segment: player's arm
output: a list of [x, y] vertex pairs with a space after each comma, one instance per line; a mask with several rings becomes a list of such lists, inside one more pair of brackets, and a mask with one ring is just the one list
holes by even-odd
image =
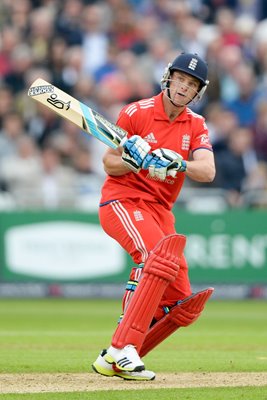
[[186, 161], [187, 168], [186, 169], [186, 175], [191, 179], [195, 181], [202, 182], [211, 182], [214, 180], [216, 171], [215, 168], [214, 156], [213, 152], [207, 149], [198, 149], [193, 152], [193, 157], [192, 161]]
[[180, 173], [184, 173], [191, 179], [200, 182], [212, 182], [215, 176], [215, 168], [213, 152], [207, 148], [196, 149], [193, 155], [193, 160], [191, 161], [183, 160], [183, 157], [178, 153], [172, 150], [163, 148], [155, 150], [147, 156], [142, 166], [149, 169], [149, 174], [163, 181], [168, 175], [174, 177]]
[[121, 147], [120, 147], [116, 149], [107, 149], [103, 157], [103, 164], [105, 172], [109, 175], [115, 176], [119, 176], [124, 175], [130, 172], [130, 169], [123, 163], [122, 158], [122, 153], [123, 151]]
[[195, 181], [202, 182], [212, 182], [214, 179], [216, 174], [214, 156], [211, 143], [210, 144], [209, 133], [204, 118], [200, 119], [197, 119], [197, 125], [192, 140], [192, 160], [187, 161], [187, 165], [186, 174], [189, 178]]

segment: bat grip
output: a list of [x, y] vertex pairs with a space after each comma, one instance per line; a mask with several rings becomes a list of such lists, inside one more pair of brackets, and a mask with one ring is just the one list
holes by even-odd
[[120, 142], [120, 146], [122, 146], [123, 148], [123, 146], [126, 142], [128, 139], [126, 135], [125, 135]]

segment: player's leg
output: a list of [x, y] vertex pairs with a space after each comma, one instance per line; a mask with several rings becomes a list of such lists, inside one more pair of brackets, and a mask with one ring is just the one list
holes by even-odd
[[112, 343], [105, 358], [107, 362], [115, 363], [117, 367], [123, 370], [136, 371], [144, 369], [144, 365], [138, 354], [144, 341], [153, 317], [164, 292], [169, 283], [175, 280], [178, 274], [179, 266], [179, 260], [183, 252], [185, 244], [185, 236], [174, 234], [163, 238], [149, 254], [149, 256], [145, 264], [143, 274], [124, 316], [113, 336]]
[[[115, 202], [105, 206], [100, 209], [100, 218], [101, 224], [106, 233], [117, 241], [132, 257], [134, 262], [137, 264], [144, 262], [147, 258], [150, 249], [154, 247], [157, 242], [164, 236], [164, 234], [155, 220], [150, 209], [146, 209], [143, 204], [140, 204], [140, 208], [136, 203], [126, 202]], [[131, 279], [132, 278], [137, 281], [140, 276], [140, 269], [134, 269]], [[124, 305], [127, 305], [132, 294], [132, 291], [127, 291], [124, 297]], [[99, 356], [93, 365], [100, 374], [103, 369], [99, 363]], [[109, 373], [113, 375], [113, 364], [107, 365]], [[136, 380], [138, 372], [136, 372], [134, 378]], [[150, 234], [152, 229], [153, 235]], [[149, 375], [149, 379], [151, 379], [151, 375]]]
[[[180, 267], [179, 274], [176, 280], [167, 286], [166, 290], [162, 297], [160, 304], [155, 314], [158, 323], [152, 327], [146, 338], [140, 354], [144, 355], [181, 326], [187, 326], [196, 320], [200, 315], [206, 302], [210, 296], [212, 291], [211, 289], [205, 290], [192, 296], [188, 274], [188, 268], [184, 255], [180, 261]], [[175, 232], [174, 225], [174, 221], [172, 221], [172, 214], [163, 210], [155, 209], [150, 205], [152, 209], [154, 218], [160, 225], [165, 234], [171, 234]], [[129, 284], [127, 286], [124, 298], [124, 306], [128, 304], [134, 290], [140, 278], [140, 270], [134, 268], [131, 274]], [[178, 301], [185, 298], [183, 308]], [[165, 318], [165, 313], [171, 309], [171, 311]]]
[[[164, 310], [166, 310], [165, 304], [168, 304], [170, 306], [176, 304], [177, 299], [182, 299], [191, 294], [191, 291], [188, 276], [188, 270], [186, 262], [183, 256], [181, 264], [182, 268], [182, 273], [180, 278], [180, 271], [179, 274], [179, 283], [171, 283], [165, 292], [158, 308], [158, 319], [164, 314]], [[174, 222], [172, 214], [164, 209], [159, 211], [157, 207], [154, 211], [152, 208], [152, 213], [155, 219], [163, 228], [167, 232], [171, 233], [175, 232], [174, 227]], [[142, 270], [139, 268], [133, 268], [132, 273], [131, 271], [130, 279], [127, 285], [123, 303], [125, 308], [126, 308], [133, 293], [137, 286]], [[153, 336], [149, 335], [149, 342], [153, 341]], [[168, 289], [170, 286], [172, 287], [168, 292]], [[158, 341], [158, 338], [154, 339]]]

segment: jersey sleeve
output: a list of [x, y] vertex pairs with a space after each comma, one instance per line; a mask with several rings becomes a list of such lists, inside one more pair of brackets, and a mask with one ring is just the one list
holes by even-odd
[[203, 117], [196, 119], [195, 123], [192, 140], [191, 147], [192, 152], [193, 152], [199, 149], [206, 149], [212, 151], [213, 151], [213, 149], [210, 141], [209, 134], [207, 126]]

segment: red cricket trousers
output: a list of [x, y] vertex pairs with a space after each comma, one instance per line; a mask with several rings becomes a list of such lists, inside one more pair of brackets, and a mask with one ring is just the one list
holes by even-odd
[[[99, 214], [101, 224], [104, 231], [118, 242], [132, 258], [135, 264], [145, 263], [149, 253], [163, 237], [176, 233], [175, 228], [175, 221], [173, 213], [165, 209], [160, 203], [153, 203], [138, 199], [134, 200], [117, 200], [100, 207]], [[184, 254], [180, 263], [180, 267], [177, 279], [168, 285], [157, 310], [155, 317], [157, 320], [164, 315], [164, 311], [163, 307], [168, 307], [172, 306], [179, 300], [183, 299], [191, 294], [190, 284], [188, 274], [188, 266]], [[129, 279], [137, 279], [132, 275], [137, 272], [134, 268]]]

